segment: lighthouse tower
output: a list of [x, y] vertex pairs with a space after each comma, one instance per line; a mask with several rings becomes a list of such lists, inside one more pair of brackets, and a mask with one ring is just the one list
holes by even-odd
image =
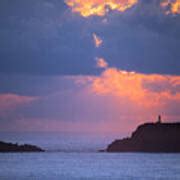
[[158, 119], [157, 123], [160, 124], [162, 123], [161, 115], [158, 115]]

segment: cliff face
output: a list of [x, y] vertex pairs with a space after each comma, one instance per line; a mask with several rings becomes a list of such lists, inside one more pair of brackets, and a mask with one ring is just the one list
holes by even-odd
[[36, 146], [32, 145], [24, 144], [26, 145], [21, 145], [9, 143], [4, 142], [0, 141], [0, 152], [43, 152], [44, 150]]
[[130, 138], [120, 139], [122, 140], [116, 140], [109, 145], [106, 150], [108, 152], [180, 152], [180, 123], [149, 123], [141, 125], [140, 125], [132, 134]]

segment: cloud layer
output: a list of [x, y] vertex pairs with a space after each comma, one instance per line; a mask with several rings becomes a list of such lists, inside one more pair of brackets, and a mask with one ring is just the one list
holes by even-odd
[[[65, 2], [72, 10], [72, 12], [79, 13], [80, 15], [84, 17], [95, 16], [103, 16], [107, 15], [110, 11], [124, 12], [130, 8], [131, 8], [142, 3], [143, 4], [141, 0], [66, 0]], [[149, 9], [151, 8], [152, 13], [157, 10], [158, 10], [160, 14], [161, 10], [165, 15], [172, 14], [176, 14], [174, 15], [180, 14], [180, 1], [178, 0], [155, 0], [149, 3], [145, 3], [147, 2], [144, 3], [149, 4]], [[153, 10], [152, 8], [153, 6], [151, 5], [155, 4], [156, 8], [155, 6]]]
[[108, 67], [108, 63], [102, 58], [96, 58], [97, 65], [96, 63], [97, 68], [107, 68]]
[[[9, 74], [52, 75], [61, 75], [98, 74], [99, 72], [94, 66], [94, 57], [103, 57], [108, 60], [109, 64], [115, 67], [133, 71], [133, 70], [144, 73], [173, 74], [180, 74], [179, 68], [180, 64], [180, 52], [178, 48], [180, 44], [179, 40], [180, 36], [179, 14], [165, 13], [169, 8], [159, 6], [164, 1], [158, 0], [149, 1], [145, 0], [140, 0], [131, 8], [123, 12], [116, 10], [111, 10], [104, 16], [93, 16], [86, 18], [76, 13], [72, 13], [71, 8], [64, 3], [64, 1], [51, 0], [51, 2], [42, 0], [37, 1], [33, 0], [28, 2], [17, 0], [10, 3], [10, 1], [0, 1], [0, 21], [1, 25], [0, 36], [0, 72]], [[97, 34], [103, 41], [103, 45], [97, 49], [94, 45], [92, 38], [93, 33]], [[118, 3], [121, 1], [113, 1]], [[102, 3], [100, 0], [98, 3]]]
[[175, 14], [180, 14], [180, 1], [178, 0], [164, 0], [161, 2], [161, 6], [165, 9], [167, 15], [168, 14], [172, 14], [170, 13]]
[[109, 0], [105, 1], [99, 0], [66, 0], [67, 5], [62, 1], [53, 0], [49, 1], [39, 0], [26, 1], [17, 0], [12, 2], [8, 1], [0, 1], [0, 60], [0, 109], [0, 122], [1, 130], [19, 131], [20, 130], [73, 131], [118, 132], [129, 132], [141, 122], [155, 120], [158, 114], [163, 114], [163, 121], [177, 121], [180, 117], [179, 109], [180, 103], [180, 50], [180, 29], [179, 0], [161, 0]]
[[[23, 87], [19, 87], [19, 93], [8, 95], [0, 95], [0, 104], [3, 107], [5, 99], [8, 103], [4, 111], [0, 111], [0, 124], [3, 130], [23, 131], [25, 129], [31, 131], [35, 130], [54, 131], [67, 131], [103, 133], [108, 132], [114, 132], [127, 133], [134, 129], [138, 124], [148, 121], [156, 121], [156, 116], [161, 113], [164, 121], [178, 121], [180, 117], [179, 109], [180, 101], [180, 76], [152, 74], [144, 74], [136, 72], [127, 71], [111, 67], [106, 66], [99, 76], [62, 76], [51, 78], [48, 80], [42, 76], [39, 80], [23, 81]], [[30, 96], [28, 89], [35, 86], [36, 87], [33, 91], [34, 96]], [[24, 96], [18, 95], [21, 91], [21, 88], [23, 88]], [[49, 86], [51, 86], [51, 91], [49, 91]], [[13, 91], [12, 87], [9, 91]]]
[[65, 1], [68, 6], [71, 7], [73, 12], [77, 12], [81, 14], [84, 17], [86, 17], [94, 15], [100, 16], [104, 16], [111, 10], [115, 10], [121, 12], [123, 12], [135, 5], [137, 2], [137, 0], [67, 0]]
[[162, 107], [172, 101], [176, 104], [180, 101], [180, 77], [178, 76], [173, 76], [153, 74], [147, 75], [134, 72], [130, 72], [116, 69], [117, 68], [109, 68], [104, 71], [100, 77], [94, 79], [92, 83], [92, 91], [100, 95], [112, 95], [118, 97], [126, 98], [134, 103], [143, 107], [152, 108], [158, 108]]
[[93, 38], [95, 46], [95, 47], [99, 48], [103, 43], [103, 40], [98, 36], [94, 33], [93, 34]]

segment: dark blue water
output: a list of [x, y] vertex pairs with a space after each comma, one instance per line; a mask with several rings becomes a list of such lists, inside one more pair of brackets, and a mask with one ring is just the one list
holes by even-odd
[[39, 179], [46, 180], [51, 180], [55, 179], [60, 180], [180, 180], [180, 154], [157, 154], [123, 153], [116, 154], [100, 153], [78, 153], [48, 152], [46, 153], [10, 153], [0, 154], [0, 180], [24, 180], [28, 179], [33, 180]]

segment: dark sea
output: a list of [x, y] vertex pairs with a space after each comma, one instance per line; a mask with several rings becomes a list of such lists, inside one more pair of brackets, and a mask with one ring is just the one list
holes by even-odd
[[180, 180], [180, 154], [150, 153], [100, 153], [96, 151], [99, 149], [103, 149], [107, 144], [113, 140], [115, 135], [85, 135], [81, 134], [53, 133], [0, 133], [1, 137], [1, 140], [13, 142], [29, 143], [41, 146], [48, 151], [44, 153], [0, 153], [0, 180], [50, 180], [124, 180]]

